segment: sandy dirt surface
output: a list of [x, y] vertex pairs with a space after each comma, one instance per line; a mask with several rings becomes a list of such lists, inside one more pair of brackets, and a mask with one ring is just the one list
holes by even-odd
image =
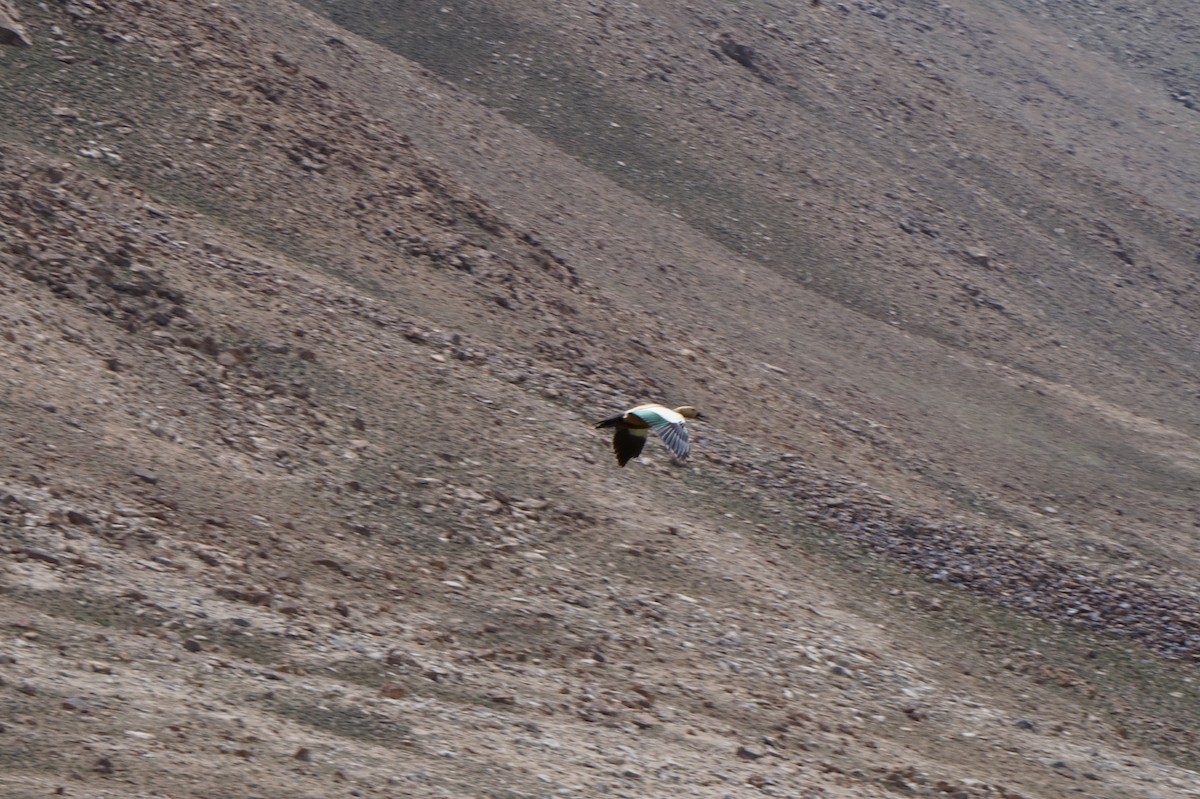
[[[0, 796], [23, 797], [872, 797], [1169, 799], [1200, 796], [1200, 597], [1197, 289], [1200, 141], [1190, 7], [1096, 3], [536, 3], [508, 0], [429, 4], [75, 0], [4, 7], [32, 44], [0, 47]], [[658, 441], [622, 470], [595, 421], [643, 400], [700, 406], [689, 464], [675, 464]]]

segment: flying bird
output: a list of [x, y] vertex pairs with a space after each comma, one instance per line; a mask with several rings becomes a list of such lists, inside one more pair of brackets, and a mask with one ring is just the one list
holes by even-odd
[[706, 419], [703, 415], [690, 405], [672, 409], [656, 404], [643, 404], [596, 423], [595, 428], [614, 428], [613, 449], [620, 466], [624, 466], [627, 462], [640, 454], [651, 431], [655, 433], [679, 460], [686, 460], [690, 455], [690, 445], [685, 419]]

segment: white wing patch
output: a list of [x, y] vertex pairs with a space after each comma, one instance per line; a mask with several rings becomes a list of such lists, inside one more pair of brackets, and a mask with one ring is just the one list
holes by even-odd
[[659, 405], [648, 405], [637, 408], [630, 411], [647, 423], [676, 457], [682, 460], [686, 460], [690, 454], [689, 436], [684, 417], [672, 410]]
[[629, 411], [654, 427], [659, 421], [674, 424], [684, 423], [684, 417], [673, 410], [664, 406], [655, 404], [646, 404], [634, 408]]

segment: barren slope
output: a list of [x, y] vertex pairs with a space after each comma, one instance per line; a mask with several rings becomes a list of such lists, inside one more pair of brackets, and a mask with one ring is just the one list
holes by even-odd
[[[6, 795], [473, 796], [1198, 796], [1196, 523], [1195, 114], [1181, 98], [1178, 20], [1139, 16], [1140, 61], [1121, 60], [1120, 27], [1060, 8], [1049, 23], [1021, 4], [800, 7], [599, 3], [552, 16], [541, 3], [336, 4], [332, 19], [274, 0], [225, 7], [97, 2], [18, 7], [35, 46], [0, 52], [0, 428], [4, 570], [0, 580], [0, 783]], [[652, 444], [643, 460], [618, 470], [592, 420], [640, 398], [695, 402], [711, 416], [685, 469]]]
[[[422, 145], [439, 154], [492, 203], [544, 232], [558, 250], [622, 299], [691, 325], [685, 340], [728, 341], [746, 357], [781, 366], [791, 378], [756, 385], [793, 407], [813, 407], [806, 392], [887, 427], [898, 451], [928, 457], [934, 494], [950, 488], [985, 506], [1000, 502], [1009, 520], [1050, 505], [1126, 547], [1157, 547], [1170, 540], [1168, 559], [1193, 563], [1197, 358], [1194, 207], [1176, 203], [1195, 182], [1180, 171], [1195, 168], [1196, 115], [1153, 88], [1140, 72], [1126, 73], [1060, 35], [1062, 52], [1090, 62], [1109, 82], [1089, 84], [1093, 95], [1072, 103], [1017, 70], [1069, 76], [1080, 71], [1071, 60], [1018, 60], [1028, 41], [1016, 36], [983, 48], [975, 31], [996, 21], [973, 4], [954, 14], [916, 7], [885, 18], [798, 7], [791, 16], [764, 7], [642, 10], [603, 3], [588, 12], [539, 17], [536, 3], [461, 4], [436, 15], [348, 2], [333, 10], [338, 21], [373, 20], [371, 35], [457, 82], [462, 91], [403, 67], [328, 47], [316, 29], [274, 13], [261, 19], [272, 28], [290, 24], [308, 65], [402, 117]], [[1148, 158], [1147, 137], [1162, 143], [1137, 187], [1096, 172], [1090, 159]], [[1017, 92], [1059, 121], [1051, 128], [1006, 110], [994, 95]], [[1052, 134], [1081, 130], [1104, 147], [1073, 158], [1054, 145]], [[720, 54], [727, 36], [755, 52], [772, 83]], [[777, 432], [776, 415], [739, 420], [759, 436]], [[523, 124], [539, 138], [473, 107], [476, 93], [505, 118]], [[1103, 120], [1088, 114], [1115, 94], [1129, 105], [1110, 105]], [[1156, 518], [1145, 528], [1129, 505], [1153, 508]], [[954, 65], [970, 55], [982, 63], [969, 71]], [[1168, 40], [1175, 28], [1164, 20], [1159, 35]]]

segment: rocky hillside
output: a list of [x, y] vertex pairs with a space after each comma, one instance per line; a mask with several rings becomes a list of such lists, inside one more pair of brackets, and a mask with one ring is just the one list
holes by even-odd
[[[1198, 315], [1200, 135], [1193, 57], [1200, 9], [1165, 3], [544, 3], [474, 0], [435, 6], [362, 0], [193, 4], [76, 0], [0, 4], [0, 545], [0, 791], [6, 796], [363, 796], [1200, 797], [1200, 560]], [[674, 465], [657, 442], [622, 470], [594, 421], [640, 400], [699, 405], [692, 462]]]

